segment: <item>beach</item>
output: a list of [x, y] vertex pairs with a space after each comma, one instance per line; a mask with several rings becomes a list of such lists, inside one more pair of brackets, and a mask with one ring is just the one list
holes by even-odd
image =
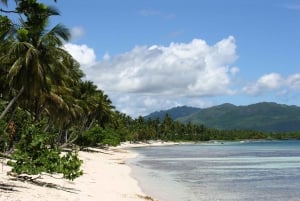
[[[144, 194], [139, 186], [137, 181], [131, 177], [131, 171], [130, 166], [126, 165], [125, 161], [136, 156], [136, 153], [126, 150], [125, 148], [136, 146], [150, 146], [150, 144], [140, 144], [132, 145], [128, 143], [115, 148], [103, 149], [90, 149], [90, 151], [80, 151], [79, 156], [83, 163], [82, 165], [83, 175], [73, 181], [62, 179], [60, 175], [51, 175], [43, 174], [37, 179], [32, 182], [26, 181], [20, 181], [6, 174], [10, 171], [10, 167], [6, 165], [5, 161], [1, 161], [0, 174], [0, 201], [37, 201], [41, 200], [48, 201], [104, 201], [142, 201], [148, 200], [153, 201], [156, 200]], [[159, 143], [155, 145], [168, 145], [166, 144]]]

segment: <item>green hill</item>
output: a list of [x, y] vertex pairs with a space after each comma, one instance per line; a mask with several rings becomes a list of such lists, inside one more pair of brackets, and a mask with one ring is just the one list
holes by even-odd
[[[174, 108], [170, 110], [162, 111], [160, 112], [160, 116], [163, 116], [167, 113], [175, 120], [185, 123], [191, 122], [195, 124], [203, 124], [207, 127], [221, 129], [225, 129], [250, 130], [254, 130], [270, 132], [281, 132], [300, 131], [300, 107], [296, 106], [292, 106], [280, 104], [269, 102], [263, 102], [245, 106], [236, 106], [228, 103], [204, 109], [185, 107], [189, 109], [186, 116], [182, 108], [181, 112], [174, 114]], [[172, 115], [168, 112], [173, 111]]]
[[165, 116], [167, 114], [174, 120], [179, 118], [182, 117], [188, 116], [196, 112], [202, 110], [199, 108], [184, 106], [179, 106], [181, 107], [170, 108], [172, 109], [160, 111], [154, 112], [144, 117], [144, 118], [149, 119], [149, 118], [154, 119], [160, 118], [158, 119], [162, 120]]

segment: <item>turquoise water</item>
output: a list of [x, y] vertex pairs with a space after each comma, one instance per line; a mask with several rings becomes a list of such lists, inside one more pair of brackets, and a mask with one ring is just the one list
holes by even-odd
[[133, 150], [140, 154], [135, 160], [128, 162], [133, 169], [133, 174], [138, 180], [145, 193], [157, 198], [162, 201], [271, 201], [300, 201], [300, 141], [262, 141], [260, 142], [234, 142], [198, 144], [172, 146], [136, 148]]

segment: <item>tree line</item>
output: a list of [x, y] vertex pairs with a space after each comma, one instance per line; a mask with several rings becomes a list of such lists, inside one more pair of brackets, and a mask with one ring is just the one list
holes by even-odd
[[[18, 174], [24, 173], [31, 174], [37, 174], [42, 172], [55, 173], [61, 173], [66, 179], [74, 179], [82, 174], [80, 167], [82, 162], [78, 157], [78, 147], [111, 145], [115, 146], [124, 141], [134, 142], [152, 140], [177, 141], [197, 141], [220, 140], [292, 138], [299, 139], [300, 133], [279, 134], [265, 133], [254, 131], [224, 131], [208, 128], [203, 125], [185, 124], [175, 121], [168, 115], [161, 121], [157, 119], [146, 119], [139, 117], [135, 119], [116, 110], [108, 96], [91, 81], [83, 79], [84, 75], [78, 62], [63, 48], [63, 44], [70, 39], [70, 31], [61, 23], [50, 28], [49, 21], [51, 17], [61, 14], [55, 7], [48, 6], [36, 0], [19, 0], [11, 1], [15, 6], [13, 10], [8, 10], [7, 4], [9, 0], [1, 0], [0, 32], [0, 154], [11, 159], [8, 164], [13, 167], [12, 171]], [[67, 152], [62, 154], [63, 148], [69, 148]], [[18, 22], [14, 20], [17, 16]]]

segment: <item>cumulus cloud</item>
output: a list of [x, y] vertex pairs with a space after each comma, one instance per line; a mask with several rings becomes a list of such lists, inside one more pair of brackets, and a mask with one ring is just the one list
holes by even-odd
[[256, 82], [247, 84], [242, 90], [247, 94], [254, 95], [260, 95], [267, 92], [277, 92], [278, 95], [284, 95], [290, 91], [296, 89], [300, 89], [300, 74], [296, 74], [290, 75], [286, 78], [281, 75], [277, 73], [272, 73], [261, 76]]
[[[237, 58], [235, 41], [234, 37], [230, 36], [212, 45], [207, 44], [205, 40], [195, 39], [187, 43], [172, 43], [167, 46], [156, 45], [148, 46], [137, 46], [129, 51], [119, 55], [111, 55], [105, 53], [101, 61], [88, 68], [84, 69], [87, 79], [91, 80], [101, 89], [110, 96], [115, 106], [123, 112], [133, 116], [149, 113], [153, 111], [182, 105], [205, 106], [213, 105], [207, 99], [212, 96], [233, 94], [235, 92], [231, 89], [233, 77], [239, 72], [239, 68], [233, 65]], [[82, 47], [75, 52], [82, 52]], [[82, 56], [77, 57], [82, 59]]]
[[64, 45], [64, 48], [78, 61], [83, 68], [86, 68], [96, 63], [96, 56], [94, 50], [86, 45], [80, 45], [69, 43], [68, 43]]
[[142, 116], [150, 114], [151, 112], [169, 109], [173, 107], [186, 105], [191, 106], [202, 108], [208, 107], [213, 105], [212, 101], [205, 98], [201, 99], [191, 97], [187, 97], [167, 96], [161, 95], [163, 96], [153, 96], [136, 94], [124, 93], [120, 93], [114, 94], [110, 94], [110, 95], [118, 110], [119, 108], [122, 112], [134, 117]]
[[296, 73], [298, 74], [294, 74], [289, 76], [286, 81], [288, 86], [292, 89], [299, 90], [300, 88], [300, 73]]
[[273, 96], [285, 98], [292, 97], [293, 92], [300, 89], [300, 73], [296, 74], [285, 76], [275, 72], [263, 75], [255, 81], [244, 86], [239, 86], [235, 85], [237, 80], [241, 80], [236, 77], [240, 69], [234, 65], [237, 58], [235, 39], [230, 36], [212, 45], [207, 44], [205, 40], [195, 39], [187, 43], [172, 43], [167, 46], [156, 45], [148, 46], [137, 46], [127, 52], [117, 55], [104, 54], [101, 61], [95, 63], [96, 57], [94, 51], [86, 45], [66, 44], [65, 47], [83, 67], [87, 79], [93, 81], [97, 86], [108, 94], [116, 108], [125, 113], [135, 117], [139, 115], [145, 115], [157, 110], [165, 109], [177, 106], [188, 105], [198, 107], [206, 107], [214, 105], [212, 97], [217, 97], [231, 95], [246, 95], [266, 97], [272, 98]]
[[231, 82], [231, 77], [238, 71], [238, 67], [231, 67], [237, 58], [236, 51], [236, 47], [234, 37], [230, 36], [220, 41], [214, 45], [210, 46], [203, 40], [195, 39], [188, 43], [172, 43], [168, 46], [162, 46], [154, 45], [149, 47], [145, 46], [140, 46], [136, 47], [130, 51], [114, 57], [110, 56], [104, 55], [105, 59], [87, 70], [86, 74], [88, 79], [92, 80], [102, 89], [108, 92], [120, 92], [154, 95], [191, 96], [209, 96], [229, 94], [233, 92], [230, 88]]

